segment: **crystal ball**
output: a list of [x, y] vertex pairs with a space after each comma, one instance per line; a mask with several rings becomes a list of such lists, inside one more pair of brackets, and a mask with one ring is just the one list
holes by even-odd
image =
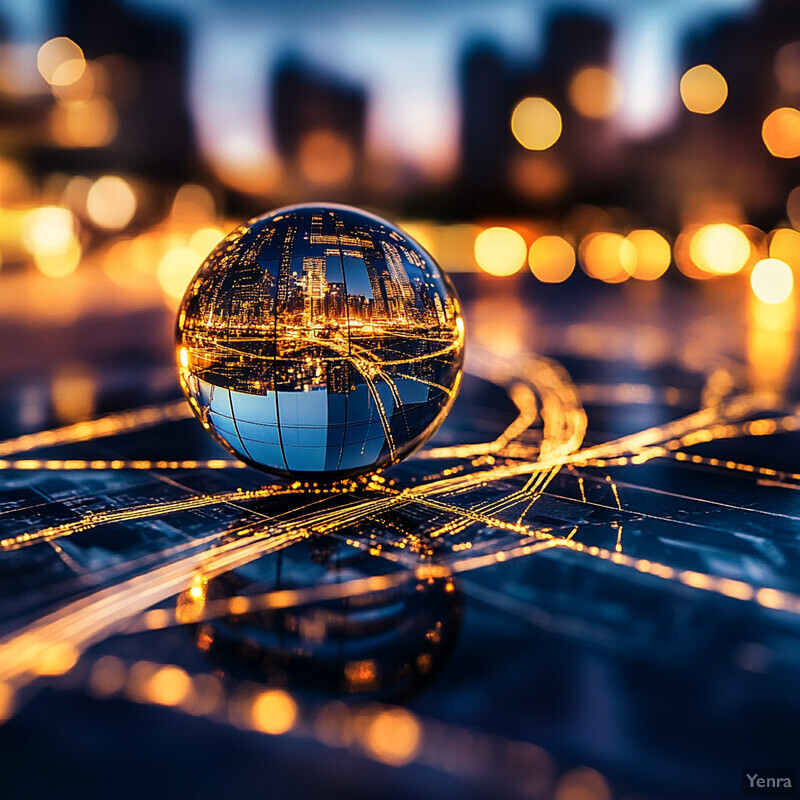
[[178, 310], [177, 335], [180, 383], [198, 419], [223, 447], [248, 464], [276, 474], [312, 480], [335, 480], [377, 470], [407, 457], [433, 434], [453, 404], [461, 380], [464, 345], [464, 325], [456, 292], [433, 258], [410, 236], [384, 219], [347, 206], [315, 204], [286, 207], [253, 219], [235, 229], [216, 246], [191, 281]]

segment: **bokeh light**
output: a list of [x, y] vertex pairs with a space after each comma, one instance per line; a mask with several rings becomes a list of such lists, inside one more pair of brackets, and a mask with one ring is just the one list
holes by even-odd
[[800, 42], [792, 42], [781, 47], [775, 55], [774, 66], [775, 77], [781, 89], [788, 93], [800, 93]]
[[571, 244], [562, 237], [555, 235], [546, 235], [538, 238], [531, 244], [528, 256], [528, 261], [531, 271], [538, 280], [547, 283], [559, 283], [565, 281], [573, 272], [576, 261], [575, 253]]
[[85, 101], [59, 104], [52, 108], [49, 121], [50, 133], [56, 145], [67, 148], [80, 147], [102, 147], [112, 142], [117, 133], [118, 119], [115, 107], [106, 97], [96, 95]]
[[319, 129], [306, 134], [300, 142], [297, 159], [301, 175], [309, 182], [320, 186], [331, 187], [346, 183], [352, 176], [354, 165], [354, 158], [351, 146], [346, 139], [334, 131], [323, 129]]
[[766, 118], [762, 126], [762, 139], [769, 152], [775, 157], [789, 159], [794, 158], [800, 155], [800, 111], [791, 107], [781, 107], [771, 112]]
[[21, 165], [10, 159], [0, 158], [0, 207], [7, 207], [12, 205], [23, 204], [28, 200], [32, 192], [32, 184], [30, 178]]
[[178, 301], [183, 295], [190, 280], [199, 267], [204, 257], [187, 245], [176, 245], [168, 250], [159, 261], [156, 274], [159, 283], [168, 297]]
[[698, 225], [687, 225], [681, 232], [676, 239], [673, 248], [673, 259], [678, 270], [687, 277], [696, 280], [707, 280], [713, 277], [711, 273], [701, 269], [693, 262], [690, 252], [690, 245], [693, 238], [696, 233], [702, 226]]
[[690, 241], [689, 251], [692, 261], [699, 269], [714, 275], [731, 275], [740, 271], [746, 265], [751, 253], [751, 245], [746, 235], [737, 227], [728, 223], [715, 223], [703, 226], [696, 231]]
[[278, 689], [271, 689], [260, 693], [253, 703], [251, 711], [251, 721], [254, 728], [262, 732], [274, 735], [283, 734], [294, 726], [298, 713], [297, 706], [293, 698], [285, 691]]
[[554, 800], [611, 800], [612, 794], [607, 782], [601, 773], [587, 767], [578, 767], [565, 773], [559, 781], [556, 788]]
[[380, 761], [396, 766], [404, 765], [414, 757], [421, 743], [422, 734], [421, 727], [415, 716], [408, 710], [399, 707], [378, 712], [371, 721], [365, 735], [364, 744], [368, 751]]
[[789, 265], [777, 258], [767, 258], [760, 261], [754, 266], [750, 279], [752, 289], [757, 298], [766, 304], [780, 304], [789, 298], [793, 291], [794, 279], [792, 270]]
[[184, 184], [177, 191], [172, 205], [170, 215], [175, 222], [184, 223], [190, 223], [205, 222], [213, 220], [216, 214], [216, 207], [214, 197], [206, 187], [198, 184]]
[[55, 206], [45, 206], [28, 211], [23, 223], [22, 236], [25, 249], [33, 256], [35, 264], [43, 274], [52, 277], [62, 277], [69, 274], [75, 270], [81, 258], [81, 249], [77, 236], [73, 214], [68, 209]]
[[164, 666], [153, 675], [146, 687], [147, 698], [153, 703], [168, 706], [176, 706], [183, 702], [192, 690], [192, 681], [184, 670], [175, 666]]
[[86, 208], [89, 219], [97, 226], [109, 230], [123, 230], [131, 221], [136, 211], [137, 203], [136, 195], [131, 186], [124, 178], [109, 175], [100, 178], [90, 187], [86, 200]]
[[511, 121], [511, 129], [514, 136], [521, 145], [529, 150], [546, 150], [556, 143], [562, 133], [562, 123], [561, 116], [557, 108], [549, 101], [541, 97], [527, 97], [518, 103], [512, 114]]
[[51, 90], [55, 98], [61, 103], [78, 102], [85, 102], [93, 96], [96, 90], [96, 83], [102, 83], [102, 79], [96, 82], [95, 75], [100, 76], [103, 71], [102, 67], [95, 62], [91, 63], [87, 62], [85, 68], [79, 78], [72, 82], [64, 85], [52, 85]]
[[772, 232], [769, 238], [768, 253], [770, 258], [776, 258], [782, 260], [795, 270], [800, 271], [800, 232], [789, 228], [781, 228]]
[[191, 236], [189, 242], [189, 247], [204, 259], [224, 237], [224, 233], [218, 228], [211, 226], [198, 229]]
[[685, 72], [680, 81], [680, 93], [684, 104], [689, 111], [700, 114], [710, 114], [716, 112], [726, 101], [728, 94], [728, 88], [727, 83], [720, 72], [708, 64], [702, 64], [691, 68]]
[[218, 178], [229, 187], [246, 194], [260, 195], [266, 194], [273, 190], [281, 174], [280, 164], [269, 155], [264, 153], [258, 143], [246, 136], [233, 135], [225, 138], [213, 155], [212, 166]]
[[479, 233], [474, 242], [474, 254], [475, 260], [479, 267], [487, 273], [494, 276], [509, 276], [518, 272], [525, 265], [528, 254], [528, 250], [525, 240], [519, 232], [507, 227], [495, 226], [486, 229]]
[[86, 365], [79, 363], [68, 363], [61, 366], [53, 377], [51, 387], [52, 403], [58, 422], [66, 424], [89, 418], [93, 413], [95, 406], [97, 383], [96, 377]]
[[636, 271], [637, 257], [636, 249], [633, 244], [620, 234], [607, 232], [598, 232], [590, 234], [583, 239], [579, 248], [579, 259], [584, 272], [591, 277], [609, 283], [619, 283], [628, 279]]
[[787, 215], [791, 224], [797, 229], [800, 229], [800, 186], [793, 188], [787, 197], [786, 208]]
[[4, 683], [0, 683], [0, 722], [3, 722], [11, 716], [15, 709], [15, 698], [13, 690]]
[[640, 280], [651, 281], [660, 278], [667, 270], [671, 262], [671, 251], [669, 243], [661, 234], [656, 231], [647, 229], [638, 229], [630, 232], [626, 238], [633, 246], [636, 252], [636, 264], [631, 276]]
[[124, 687], [126, 679], [126, 669], [124, 663], [117, 657], [110, 655], [101, 656], [95, 663], [90, 674], [90, 685], [92, 693], [101, 697], [107, 697], [119, 691]]
[[605, 68], [597, 66], [587, 66], [577, 72], [570, 81], [568, 92], [570, 101], [576, 111], [586, 117], [592, 119], [604, 119], [610, 117], [618, 110], [621, 100], [621, 88], [620, 83], [614, 73]]
[[70, 178], [63, 190], [61, 198], [61, 203], [79, 216], [85, 216], [87, 212], [87, 200], [89, 192], [92, 187], [94, 182], [88, 177], [81, 175], [76, 175]]
[[40, 73], [48, 84], [56, 86], [65, 86], [73, 83], [81, 78], [86, 66], [84, 55], [82, 50], [77, 44], [67, 37], [56, 37], [44, 43], [40, 48], [37, 55], [37, 66]]
[[33, 253], [34, 262], [37, 268], [45, 275], [49, 277], [64, 277], [74, 272], [79, 265], [82, 255], [81, 245], [74, 239], [64, 251], [58, 253], [44, 252], [37, 252]]
[[509, 181], [517, 193], [524, 197], [540, 202], [551, 200], [559, 196], [568, 186], [570, 175], [565, 165], [547, 153], [531, 151], [523, 151], [515, 154], [509, 165]]

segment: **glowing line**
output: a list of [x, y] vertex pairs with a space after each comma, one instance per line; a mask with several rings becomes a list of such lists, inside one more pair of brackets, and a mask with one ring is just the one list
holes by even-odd
[[6, 456], [25, 451], [46, 447], [89, 440], [142, 429], [166, 422], [190, 418], [192, 414], [187, 402], [182, 399], [167, 403], [114, 413], [92, 420], [80, 422], [66, 426], [24, 435], [0, 442], [0, 456]]

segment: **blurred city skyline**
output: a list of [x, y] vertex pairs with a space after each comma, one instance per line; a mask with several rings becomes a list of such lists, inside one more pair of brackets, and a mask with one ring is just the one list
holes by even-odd
[[[221, 3], [210, 0], [190, 3], [182, 0], [119, 0], [120, 13], [149, 14], [168, 27], [177, 26], [184, 32], [187, 89], [200, 150], [211, 162], [229, 166], [273, 164], [280, 150], [270, 109], [275, 97], [274, 76], [288, 57], [304, 61], [308, 68], [357, 87], [367, 95], [366, 144], [373, 153], [389, 153], [430, 177], [450, 176], [457, 167], [460, 119], [459, 63], [475, 43], [492, 43], [508, 62], [527, 72], [542, 67], [548, 55], [548, 35], [554, 16], [592, 17], [608, 26], [607, 63], [620, 81], [620, 105], [613, 117], [615, 131], [624, 138], [639, 138], [660, 132], [674, 122], [679, 104], [677, 83], [688, 40], [721, 22], [744, 17], [758, 6], [757, 0], [708, 0], [701, 4], [680, 0], [655, 4], [601, 0], [506, 0], [488, 5], [480, 2], [427, 4], [415, 2], [365, 4], [356, 0], [337, 5], [334, 14], [316, 0], [297, 3]], [[0, 12], [10, 39], [33, 47], [60, 33], [92, 5], [78, 2], [4, 0]], [[79, 42], [83, 48], [99, 46], [101, 41]], [[94, 33], [101, 39], [102, 27], [94, 24]], [[110, 30], [115, 20], [104, 10]]]
[[790, 0], [716, 0], [707, 3], [555, 2], [344, 4], [334, 12], [312, 1], [291, 5], [135, 0], [0, 3], [0, 172], [0, 248], [7, 270], [32, 265], [51, 278], [98, 266], [119, 283], [157, 281], [174, 303], [209, 249], [237, 222], [271, 207], [320, 200], [370, 207], [403, 224], [447, 269], [510, 277], [527, 265], [540, 282], [563, 282], [579, 264], [586, 276], [609, 283], [658, 279], [674, 264], [689, 279], [750, 274], [759, 286], [783, 286], [769, 296], [784, 297], [799, 266], [800, 192], [794, 161], [800, 154], [800, 14]]

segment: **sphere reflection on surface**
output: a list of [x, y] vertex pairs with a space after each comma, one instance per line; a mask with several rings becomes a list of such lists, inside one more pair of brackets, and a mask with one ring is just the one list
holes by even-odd
[[[384, 587], [335, 599], [306, 602], [287, 608], [257, 608], [258, 600], [278, 588], [299, 594], [321, 588], [334, 588], [370, 575], [376, 559], [363, 551], [322, 539], [282, 551], [282, 563], [268, 556], [206, 581], [199, 580], [178, 596], [176, 615], [184, 623], [198, 623], [191, 628], [195, 643], [212, 665], [238, 680], [255, 681], [314, 696], [386, 701], [407, 698], [422, 690], [448, 660], [461, 631], [464, 601], [460, 588], [449, 577], [400, 580], [401, 572], [387, 579]], [[253, 602], [253, 610], [236, 614], [220, 614], [201, 619], [207, 607], [219, 609], [229, 602], [246, 600]], [[313, 550], [330, 548], [331, 559], [320, 564]], [[306, 546], [312, 551], [310, 560], [302, 560]]]
[[342, 478], [374, 470], [401, 460], [427, 440], [446, 416], [460, 384], [465, 330], [455, 290], [429, 254], [404, 232], [372, 214], [344, 206], [306, 205], [280, 209], [243, 224], [228, 235], [205, 260], [186, 291], [179, 310], [177, 330], [180, 382], [199, 420], [225, 448], [247, 463], [278, 474], [323, 479]]

